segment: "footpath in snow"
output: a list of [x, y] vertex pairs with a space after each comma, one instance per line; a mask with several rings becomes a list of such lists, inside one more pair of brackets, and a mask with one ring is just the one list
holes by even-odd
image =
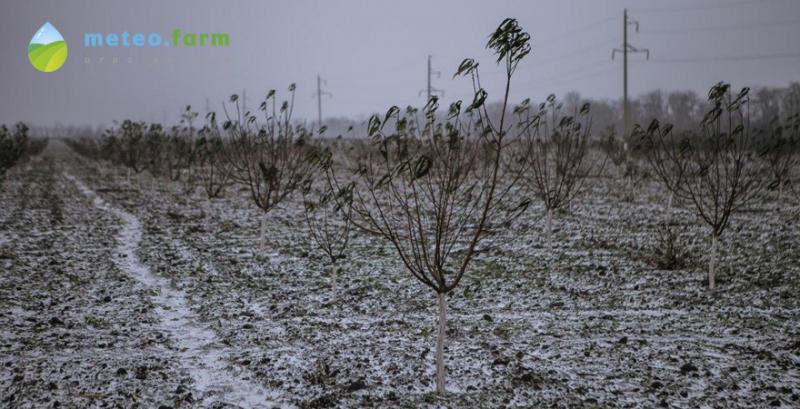
[[277, 403], [278, 394], [233, 373], [225, 360], [226, 350], [212, 331], [200, 323], [187, 304], [187, 298], [184, 292], [172, 287], [168, 279], [153, 274], [148, 267], [141, 263], [136, 252], [142, 237], [142, 226], [137, 217], [132, 214], [106, 203], [92, 190], [74, 176], [65, 173], [66, 178], [74, 183], [80, 192], [92, 201], [94, 206], [101, 210], [113, 213], [122, 221], [122, 227], [118, 237], [118, 250], [114, 261], [120, 269], [141, 283], [145, 288], [154, 289], [152, 299], [163, 330], [168, 333], [173, 342], [182, 365], [192, 376], [197, 393], [197, 399], [205, 405], [224, 404], [248, 408], [262, 408], [287, 407], [286, 403]]

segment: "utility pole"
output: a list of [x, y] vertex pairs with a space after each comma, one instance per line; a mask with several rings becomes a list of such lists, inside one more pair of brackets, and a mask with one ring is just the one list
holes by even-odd
[[430, 99], [433, 94], [439, 94], [444, 97], [444, 90], [437, 89], [432, 86], [432, 77], [434, 74], [437, 78], [441, 78], [441, 72], [432, 70], [432, 56], [428, 54], [427, 67], [427, 88], [424, 90], [420, 90], [418, 95], [422, 95], [423, 93], [427, 93], [427, 98], [426, 102]]
[[[628, 43], [628, 26], [634, 26], [637, 33], [639, 30], [639, 22], [628, 18], [627, 8], [623, 11], [623, 43], [621, 49], [614, 49], [612, 52], [612, 59], [613, 61], [617, 52], [621, 52], [623, 56], [623, 137], [627, 140], [627, 136], [631, 129], [631, 118], [630, 105], [628, 97], [628, 53], [645, 53], [647, 61], [649, 58], [649, 49], [643, 48], [638, 48], [633, 46]], [[627, 141], [624, 149], [627, 151]]]
[[317, 97], [318, 107], [318, 126], [321, 130], [322, 126], [322, 97], [325, 96], [332, 98], [334, 96], [329, 92], [322, 90], [322, 84], [327, 85], [327, 82], [321, 78], [321, 77], [318, 73], [317, 78], [317, 92], [313, 96]]

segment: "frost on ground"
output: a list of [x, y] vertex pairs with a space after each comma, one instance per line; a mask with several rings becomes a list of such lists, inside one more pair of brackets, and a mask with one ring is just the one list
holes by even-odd
[[108, 205], [83, 183], [71, 175], [66, 175], [67, 179], [75, 183], [81, 193], [92, 201], [96, 208], [116, 215], [124, 223], [118, 236], [119, 248], [115, 258], [116, 265], [141, 283], [146, 290], [150, 290], [155, 293], [151, 298], [155, 306], [155, 311], [160, 321], [160, 326], [174, 342], [177, 349], [181, 364], [191, 375], [200, 400], [206, 402], [218, 402], [255, 408], [275, 406], [271, 398], [262, 387], [253, 383], [247, 378], [234, 377], [229, 373], [223, 360], [224, 351], [217, 345], [219, 341], [211, 330], [198, 323], [194, 315], [187, 305], [184, 292], [173, 288], [167, 278], [153, 275], [138, 259], [137, 252], [142, 233], [141, 224], [136, 216]]
[[692, 265], [683, 271], [656, 271], [649, 262], [657, 225], [667, 216], [657, 186], [645, 184], [633, 202], [623, 201], [619, 182], [598, 178], [572, 212], [555, 217], [553, 240], [545, 243], [535, 211], [513, 232], [515, 240], [482, 254], [450, 300], [446, 355], [449, 396], [439, 399], [433, 394], [435, 297], [401, 268], [391, 248], [368, 237], [356, 236], [347, 259], [329, 267], [308, 243], [299, 199], [269, 216], [269, 242], [263, 250], [258, 243], [261, 214], [237, 188], [229, 188], [224, 198], [208, 201], [200, 191], [186, 197], [180, 187], [142, 175], [117, 178], [104, 166], [84, 162], [52, 142], [47, 157], [14, 170], [0, 201], [0, 407], [220, 407], [256, 407], [252, 397], [264, 406], [331, 407], [788, 407], [800, 405], [800, 245], [797, 222], [774, 211], [774, 203], [761, 204], [737, 216], [727, 237], [717, 293], [704, 290], [704, 254], [708, 245], [707, 232], [689, 213], [675, 209], [676, 227], [693, 252]]

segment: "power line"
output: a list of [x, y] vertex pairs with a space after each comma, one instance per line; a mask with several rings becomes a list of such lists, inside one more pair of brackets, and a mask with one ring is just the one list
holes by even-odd
[[562, 84], [566, 82], [582, 80], [591, 77], [595, 77], [600, 74], [605, 74], [606, 72], [610, 72], [616, 69], [616, 66], [608, 66], [596, 63], [595, 63], [586, 69], [578, 70], [574, 71], [570, 74], [566, 74], [561, 73], [545, 78], [535, 78], [532, 80], [521, 82], [518, 86], [525, 87], [539, 85], [545, 85]]
[[738, 56], [699, 57], [680, 58], [655, 58], [651, 60], [652, 62], [665, 63], [684, 63], [703, 62], [726, 61], [744, 61], [767, 60], [776, 60], [800, 58], [800, 53], [775, 53], [773, 54], [750, 55]]
[[[619, 38], [615, 38], [611, 40], [601, 40], [570, 52], [545, 59], [532, 59], [532, 63], [536, 67], [540, 67], [550, 65], [578, 55], [583, 55], [588, 52], [595, 50], [603, 46], [610, 45], [617, 42]], [[503, 75], [507, 73], [503, 70], [483, 70], [479, 72], [482, 77], [488, 76]], [[584, 68], [594, 68], [598, 64], [593, 62], [587, 66], [579, 68], [577, 70], [582, 70]], [[570, 71], [568, 72], [560, 72], [559, 75], [570, 74], [574, 72]]]
[[713, 10], [731, 8], [746, 5], [770, 2], [768, 0], [742, 0], [738, 1], [730, 1], [723, 3], [700, 5], [690, 5], [679, 7], [649, 8], [636, 8], [631, 10], [637, 13], [660, 13], [681, 12], [696, 11]]
[[678, 33], [701, 32], [726, 31], [752, 29], [768, 27], [773, 27], [800, 24], [800, 20], [785, 20], [783, 21], [779, 21], [758, 23], [731, 25], [704, 27], [677, 28], [673, 29], [665, 29], [648, 30], [642, 33], [644, 34], [669, 34]]
[[573, 29], [567, 31], [557, 36], [555, 36], [549, 39], [545, 38], [544, 40], [537, 40], [534, 36], [534, 45], [538, 42], [544, 43], [540, 48], [545, 48], [551, 46], [559, 41], [563, 40], [576, 34], [582, 33], [586, 31], [602, 25], [602, 24], [612, 20], [615, 18], [614, 14], [606, 17], [596, 20], [586, 25]]
[[567, 58], [583, 54], [590, 51], [597, 49], [598, 47], [605, 46], [617, 42], [619, 38], [615, 38], [609, 41], [608, 39], [595, 42], [579, 49], [563, 54], [553, 57], [541, 60], [536, 60], [535, 63], [541, 65], [550, 64], [556, 62], [561, 61]]

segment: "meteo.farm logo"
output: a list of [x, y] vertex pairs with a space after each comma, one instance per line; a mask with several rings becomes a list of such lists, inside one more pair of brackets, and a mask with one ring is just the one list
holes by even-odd
[[117, 33], [84, 33], [84, 46], [87, 47], [161, 47], [179, 46], [190, 47], [227, 47], [230, 43], [230, 37], [228, 33], [185, 33], [178, 29], [174, 29], [171, 34], [171, 40], [163, 40], [161, 34], [157, 33], [131, 33], [127, 32]]
[[68, 53], [67, 48], [67, 44], [63, 37], [58, 31], [50, 22], [46, 22], [35, 33], [28, 46], [28, 57], [32, 66], [38, 70], [47, 73], [56, 71], [63, 66], [66, 61]]
[[[124, 31], [103, 33], [99, 32], [86, 32], [83, 36], [83, 47], [88, 48], [122, 48], [157, 47], [161, 48], [168, 47], [228, 47], [230, 43], [230, 34], [221, 32], [207, 33], [184, 32], [176, 28], [167, 35], [163, 36], [156, 32], [145, 33]], [[39, 71], [47, 73], [57, 71], [65, 64], [67, 57], [67, 44], [63, 36], [50, 22], [46, 22], [34, 35], [28, 46], [28, 57], [31, 65]]]

